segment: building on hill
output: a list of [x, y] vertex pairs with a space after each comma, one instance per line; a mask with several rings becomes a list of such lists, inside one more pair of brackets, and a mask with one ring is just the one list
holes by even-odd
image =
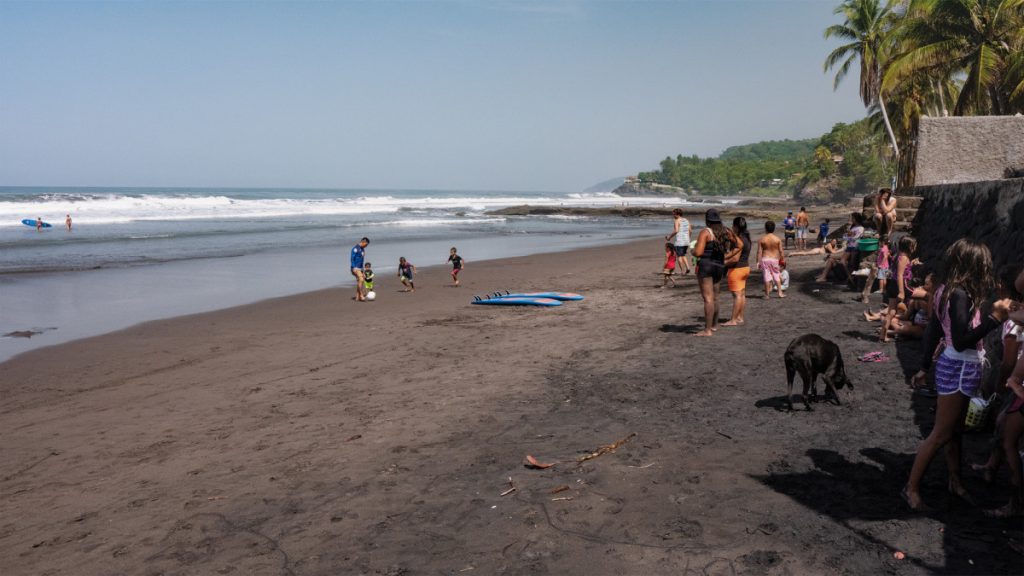
[[1024, 116], [1019, 115], [1013, 116], [990, 116], [921, 118], [918, 136], [915, 185], [920, 186], [1001, 180], [1007, 178], [1024, 177]]

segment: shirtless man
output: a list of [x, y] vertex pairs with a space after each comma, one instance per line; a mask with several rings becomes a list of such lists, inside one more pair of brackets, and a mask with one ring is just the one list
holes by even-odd
[[778, 294], [779, 298], [785, 298], [782, 288], [780, 260], [784, 260], [784, 248], [782, 242], [774, 233], [775, 223], [770, 220], [765, 222], [765, 232], [758, 244], [758, 251], [756, 259], [758, 268], [762, 271], [764, 284], [765, 298], [770, 298], [771, 289], [773, 281], [778, 288]]
[[805, 207], [801, 207], [796, 219], [797, 232], [796, 241], [796, 248], [799, 250], [807, 250], [807, 239], [810, 223], [809, 217]]

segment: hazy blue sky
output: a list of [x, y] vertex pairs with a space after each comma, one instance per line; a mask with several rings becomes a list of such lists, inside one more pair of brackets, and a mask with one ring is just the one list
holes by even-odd
[[601, 180], [653, 168], [668, 154], [715, 155], [727, 146], [760, 140], [819, 136], [836, 122], [863, 117], [853, 75], [837, 93], [820, 65], [832, 45], [821, 38], [838, 0], [724, 0], [661, 2], [109, 2], [16, 2], [0, 1], [0, 185], [429, 188], [517, 190], [579, 190]]

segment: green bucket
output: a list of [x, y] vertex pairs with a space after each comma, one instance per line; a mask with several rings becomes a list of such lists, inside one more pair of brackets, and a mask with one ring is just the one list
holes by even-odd
[[858, 241], [858, 250], [862, 252], [873, 252], [879, 250], [879, 240], [876, 238], [863, 238]]

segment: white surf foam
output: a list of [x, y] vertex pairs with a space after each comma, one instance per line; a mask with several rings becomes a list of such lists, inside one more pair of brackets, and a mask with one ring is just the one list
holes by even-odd
[[400, 210], [433, 210], [482, 212], [486, 210], [525, 204], [537, 206], [617, 206], [666, 205], [672, 202], [664, 198], [624, 198], [608, 193], [540, 196], [436, 196], [414, 197], [375, 196], [303, 199], [288, 198], [242, 199], [219, 195], [162, 195], [158, 194], [124, 195], [114, 194], [74, 195], [48, 194], [34, 198], [0, 202], [0, 226], [18, 226], [21, 219], [40, 216], [46, 221], [56, 224], [62, 223], [66, 214], [70, 214], [75, 222], [82, 224], [113, 224], [146, 221], [205, 220], [216, 219], [259, 219], [304, 216], [339, 216], [394, 213]]

